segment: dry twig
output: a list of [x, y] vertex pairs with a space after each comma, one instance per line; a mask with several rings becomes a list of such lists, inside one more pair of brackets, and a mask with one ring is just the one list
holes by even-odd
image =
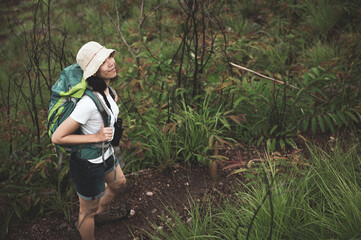
[[[234, 67], [250, 72], [255, 74], [261, 77], [272, 81], [276, 83], [281, 84], [294, 89], [301, 91], [301, 89], [297, 87], [290, 84], [288, 84], [280, 80], [275, 79], [262, 74], [255, 71], [241, 66], [231, 62], [229, 63]], [[325, 102], [327, 101], [317, 96], [310, 93], [304, 92], [307, 94], [323, 102]]]

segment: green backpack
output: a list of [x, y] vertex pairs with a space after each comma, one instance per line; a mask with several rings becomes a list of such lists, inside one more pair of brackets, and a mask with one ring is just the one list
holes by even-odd
[[[88, 95], [93, 100], [99, 111], [103, 119], [105, 128], [110, 125], [110, 114], [104, 104], [99, 98], [99, 96], [89, 89], [87, 83], [83, 77], [83, 72], [79, 65], [75, 63], [69, 66], [63, 70], [59, 78], [53, 86], [51, 91], [51, 95], [47, 120], [47, 128], [50, 139], [55, 131], [64, 120], [70, 116], [76, 105], [83, 95]], [[65, 153], [72, 153], [76, 151], [80, 151], [80, 156], [84, 158], [90, 159], [102, 156], [104, 161], [104, 152], [109, 147], [109, 143], [101, 143], [99, 144], [66, 145], [61, 145], [55, 144], [57, 152], [59, 157], [58, 168], [60, 168], [64, 152]], [[114, 93], [113, 88], [110, 92]]]

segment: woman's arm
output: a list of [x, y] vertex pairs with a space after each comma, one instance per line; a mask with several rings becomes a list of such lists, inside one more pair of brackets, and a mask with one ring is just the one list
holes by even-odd
[[72, 134], [80, 127], [80, 123], [74, 120], [69, 116], [56, 130], [53, 134], [51, 139], [53, 143], [58, 144], [66, 144], [73, 145], [80, 144], [97, 143], [111, 140], [113, 133], [113, 131], [111, 127], [104, 128], [104, 124], [101, 128], [98, 133], [94, 134], [84, 135], [76, 134]]

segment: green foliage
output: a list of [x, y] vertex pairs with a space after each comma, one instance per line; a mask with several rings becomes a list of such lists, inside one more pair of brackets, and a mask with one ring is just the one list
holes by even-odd
[[[153, 223], [154, 233], [147, 232], [147, 235], [152, 239], [172, 239], [176, 240], [191, 239], [213, 239], [212, 233], [213, 229], [213, 218], [211, 204], [210, 202], [206, 201], [204, 203], [200, 204], [190, 197], [189, 200], [189, 206], [184, 206], [185, 209], [187, 209], [187, 214], [185, 219], [180, 216], [176, 209], [170, 208], [167, 209], [167, 215], [163, 215], [161, 218], [165, 223], [164, 228], [158, 226]], [[167, 230], [171, 230], [169, 232], [163, 230]]]
[[280, 44], [275, 46], [268, 46], [260, 52], [259, 53], [257, 57], [257, 62], [259, 62], [260, 63], [255, 66], [258, 68], [263, 69], [266, 71], [272, 72], [283, 73], [287, 71], [285, 70], [289, 70], [289, 65], [287, 65], [287, 62], [289, 58], [289, 54], [290, 50], [288, 46], [284, 43]]
[[172, 116], [173, 123], [177, 124], [176, 137], [177, 141], [176, 142], [180, 157], [183, 161], [188, 162], [195, 161], [207, 165], [212, 155], [219, 155], [214, 153], [215, 145], [223, 146], [223, 148], [227, 147], [231, 147], [234, 142], [232, 138], [226, 137], [230, 129], [230, 125], [227, 119], [227, 113], [224, 111], [222, 106], [215, 110], [210, 107], [210, 102], [211, 96], [206, 96], [201, 105], [198, 105], [195, 109], [187, 105], [183, 102], [183, 108]]
[[[270, 152], [278, 151], [284, 152], [308, 142], [310, 138], [327, 136], [343, 129], [359, 126], [361, 118], [361, 98], [359, 89], [361, 49], [360, 41], [361, 23], [358, 1], [316, 1], [312, 0], [302, 1], [285, 0], [279, 1], [212, 1], [206, 4], [186, 1], [145, 1], [142, 10], [138, 2], [102, 0], [84, 2], [58, 1], [25, 1], [11, 7], [9, 12], [1, 11], [1, 18], [9, 20], [2, 38], [0, 77], [0, 98], [3, 114], [0, 118], [1, 172], [5, 195], [1, 195], [10, 211], [1, 211], [5, 229], [14, 218], [25, 218], [37, 211], [61, 210], [67, 216], [68, 204], [67, 200], [72, 190], [66, 182], [67, 174], [47, 175], [55, 171], [54, 157], [49, 154], [49, 139], [45, 137], [44, 126], [50, 88], [63, 68], [74, 62], [76, 52], [83, 43], [89, 40], [96, 40], [117, 50], [116, 58], [119, 80], [114, 84], [120, 100], [121, 117], [125, 120], [125, 129], [122, 144], [127, 171], [133, 171], [148, 167], [169, 167], [176, 161], [214, 165], [227, 158], [222, 151], [239, 143], [263, 147]], [[262, 77], [231, 66], [230, 61], [269, 77]], [[302, 197], [293, 192], [294, 203], [278, 196], [280, 201], [285, 201], [292, 205], [296, 202], [305, 204]], [[58, 194], [33, 196], [35, 191], [62, 192]], [[280, 192], [291, 190], [287, 184], [276, 191]], [[277, 214], [277, 222], [283, 223], [285, 217]], [[249, 220], [251, 211], [243, 216]], [[263, 217], [271, 213], [265, 211]], [[253, 194], [246, 198], [252, 200]], [[245, 230], [240, 227], [239, 234]]]
[[175, 132], [169, 131], [166, 130], [166, 126], [163, 127], [163, 132], [154, 125], [147, 124], [147, 127], [145, 131], [151, 133], [147, 139], [148, 141], [144, 144], [149, 150], [148, 156], [154, 161], [156, 166], [165, 167], [171, 167], [175, 162], [177, 158], [177, 152], [175, 148]]
[[320, 1], [310, 0], [306, 2], [306, 6], [308, 15], [307, 22], [311, 27], [313, 31], [312, 33], [318, 35], [322, 37], [326, 37], [328, 33], [332, 30], [339, 20], [342, 14], [340, 6], [332, 4], [332, 1]]
[[[186, 105], [184, 100], [180, 109], [175, 113], [170, 115], [170, 120], [167, 124], [167, 111], [151, 108], [142, 114], [142, 121], [137, 124], [133, 124], [129, 117], [127, 121], [128, 127], [125, 133], [132, 143], [127, 140], [122, 144], [126, 149], [126, 155], [133, 153], [132, 157], [134, 158], [134, 153], [141, 154], [145, 161], [149, 166], [157, 166], [162, 168], [170, 166], [176, 161], [180, 161], [188, 163], [198, 163], [208, 165], [211, 160], [222, 160], [227, 158], [219, 153], [222, 149], [232, 147], [235, 142], [232, 138], [227, 137], [230, 129], [230, 124], [228, 119], [236, 119], [228, 112], [224, 112], [220, 106], [215, 112], [210, 107], [211, 96], [207, 96], [200, 105], [196, 103], [194, 108]], [[133, 160], [131, 164], [134, 169], [139, 168]], [[137, 145], [139, 149], [135, 150], [131, 146]], [[199, 108], [199, 111], [194, 110]]]
[[306, 66], [311, 68], [313, 67], [317, 67], [325, 63], [334, 61], [335, 60], [340, 57], [339, 51], [337, 46], [331, 46], [327, 44], [323, 44], [319, 41], [315, 43], [315, 45], [306, 50], [304, 54], [305, 58], [305, 64]]
[[246, 19], [243, 18], [245, 17], [241, 14], [235, 13], [235, 15], [233, 17], [229, 18], [230, 17], [225, 18], [226, 26], [231, 29], [235, 32], [241, 35], [246, 35], [258, 30], [259, 30], [260, 26], [258, 24], [254, 23], [251, 22]]
[[320, 105], [315, 105], [315, 108], [306, 110], [306, 106], [301, 106], [303, 116], [298, 120], [297, 124], [298, 128], [304, 132], [311, 130], [314, 135], [319, 130], [323, 133], [327, 131], [335, 132], [335, 129], [352, 124], [357, 124], [360, 120], [360, 102], [356, 99], [349, 101], [349, 100], [354, 97], [349, 95], [350, 86], [346, 86], [345, 83], [336, 81], [337, 75], [325, 72], [324, 68], [314, 68], [303, 76], [303, 82], [304, 86], [300, 91], [307, 91], [321, 97], [326, 104]]
[[361, 166], [361, 160], [359, 156], [360, 145], [350, 146], [344, 150], [344, 144], [338, 143], [338, 139], [334, 142], [331, 142], [331, 145], [327, 152], [317, 148], [311, 148], [312, 159], [314, 163], [311, 168], [314, 174], [310, 180], [311, 188], [313, 192], [310, 202], [313, 203], [317, 202], [315, 209], [310, 212], [311, 216], [319, 221], [314, 221], [317, 228], [321, 228], [325, 229], [325, 238], [353, 239], [361, 237], [359, 230], [356, 226], [360, 226], [361, 222], [361, 207], [359, 202], [361, 197], [360, 188], [360, 175], [359, 171]]
[[338, 77], [340, 71], [335, 67], [331, 67], [327, 72], [323, 67], [313, 68], [302, 76], [302, 79], [278, 76], [279, 81], [277, 84], [267, 79], [257, 80], [254, 78], [249, 79], [247, 75], [240, 81], [234, 81], [238, 84], [231, 87], [234, 94], [244, 94], [234, 101], [233, 108], [246, 115], [246, 123], [236, 129], [240, 140], [245, 141], [250, 141], [258, 145], [265, 144], [268, 151], [273, 151], [277, 149], [284, 149], [288, 146], [293, 147], [297, 147], [296, 142], [301, 139], [306, 140], [299, 134], [309, 132], [313, 134], [320, 133], [334, 132], [342, 127], [354, 125], [360, 123], [360, 101], [357, 93], [351, 90], [357, 88], [357, 82], [351, 79], [345, 74], [343, 80]]
[[[302, 207], [306, 204], [308, 193], [304, 192], [302, 188], [290, 182], [286, 183], [282, 182], [278, 182], [276, 186], [272, 188], [272, 197], [266, 198], [268, 189], [260, 190], [263, 186], [258, 185], [251, 187], [245, 192], [240, 193], [239, 198], [248, 203], [248, 207], [239, 202], [235, 207], [227, 203], [220, 216], [220, 220], [216, 227], [219, 234], [224, 239], [242, 239], [249, 235], [249, 239], [266, 239], [269, 237], [277, 239], [289, 238], [298, 239], [310, 238], [312, 235], [307, 226], [311, 220], [305, 216], [304, 211]], [[222, 224], [228, 227], [221, 228]], [[251, 225], [253, 218], [254, 220], [253, 225]]]
[[293, 116], [284, 114], [291, 103], [285, 101], [284, 93], [282, 89], [278, 89], [278, 86], [273, 85], [268, 82], [260, 82], [252, 79], [248, 82], [246, 79], [239, 83], [240, 87], [250, 94], [243, 96], [236, 100], [234, 108], [237, 106], [238, 113], [244, 113], [246, 122], [236, 128], [237, 136], [241, 137], [239, 140], [246, 142], [250, 142], [253, 144], [261, 145], [261, 143], [267, 143], [268, 151], [274, 151], [277, 146], [282, 148], [286, 147], [284, 142], [293, 142], [292, 137], [295, 137], [295, 130], [293, 124], [285, 120], [290, 120]]
[[[231, 7], [233, 7], [237, 9], [239, 14], [246, 17], [254, 16], [258, 14], [260, 10], [261, 6], [256, 2], [252, 1], [240, 1], [237, 3], [232, 3]], [[234, 6], [234, 5], [238, 5], [239, 6]]]
[[11, 162], [7, 161], [1, 163], [0, 173], [6, 180], [1, 183], [0, 200], [2, 206], [0, 210], [2, 225], [1, 233], [6, 234], [11, 223], [12, 224], [27, 220], [32, 217], [38, 216], [48, 211], [63, 213], [68, 220], [70, 217], [70, 210], [73, 203], [70, 199], [74, 191], [67, 181], [68, 166], [64, 166], [58, 174], [53, 153], [49, 152], [40, 157], [36, 156], [29, 157], [30, 152], [18, 156], [14, 154]]
[[[329, 148], [322, 149], [314, 146], [308, 148], [312, 156], [306, 161], [310, 163], [309, 167], [295, 168], [283, 172], [277, 171], [277, 164], [271, 158], [259, 166], [260, 170], [254, 177], [253, 181], [246, 184], [240, 183], [234, 196], [226, 202], [220, 204], [218, 208], [210, 210], [211, 203], [205, 206], [199, 205], [193, 205], [189, 212], [196, 213], [195, 219], [186, 223], [178, 217], [172, 217], [166, 229], [156, 231], [155, 238], [178, 239], [182, 237], [200, 237], [214, 239], [343, 239], [360, 239], [359, 227], [361, 223], [361, 207], [360, 203], [361, 197], [360, 184], [361, 176], [360, 172], [361, 160], [359, 156], [360, 144], [342, 145], [337, 141], [330, 143]], [[195, 233], [192, 229], [198, 229], [202, 227], [203, 231]], [[198, 212], [205, 212], [199, 215]]]

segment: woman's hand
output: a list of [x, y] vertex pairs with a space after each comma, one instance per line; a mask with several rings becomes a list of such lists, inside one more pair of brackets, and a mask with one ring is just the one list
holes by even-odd
[[104, 123], [101, 128], [97, 134], [97, 137], [100, 143], [101, 142], [110, 141], [112, 139], [113, 133], [113, 129], [110, 127], [104, 127]]

